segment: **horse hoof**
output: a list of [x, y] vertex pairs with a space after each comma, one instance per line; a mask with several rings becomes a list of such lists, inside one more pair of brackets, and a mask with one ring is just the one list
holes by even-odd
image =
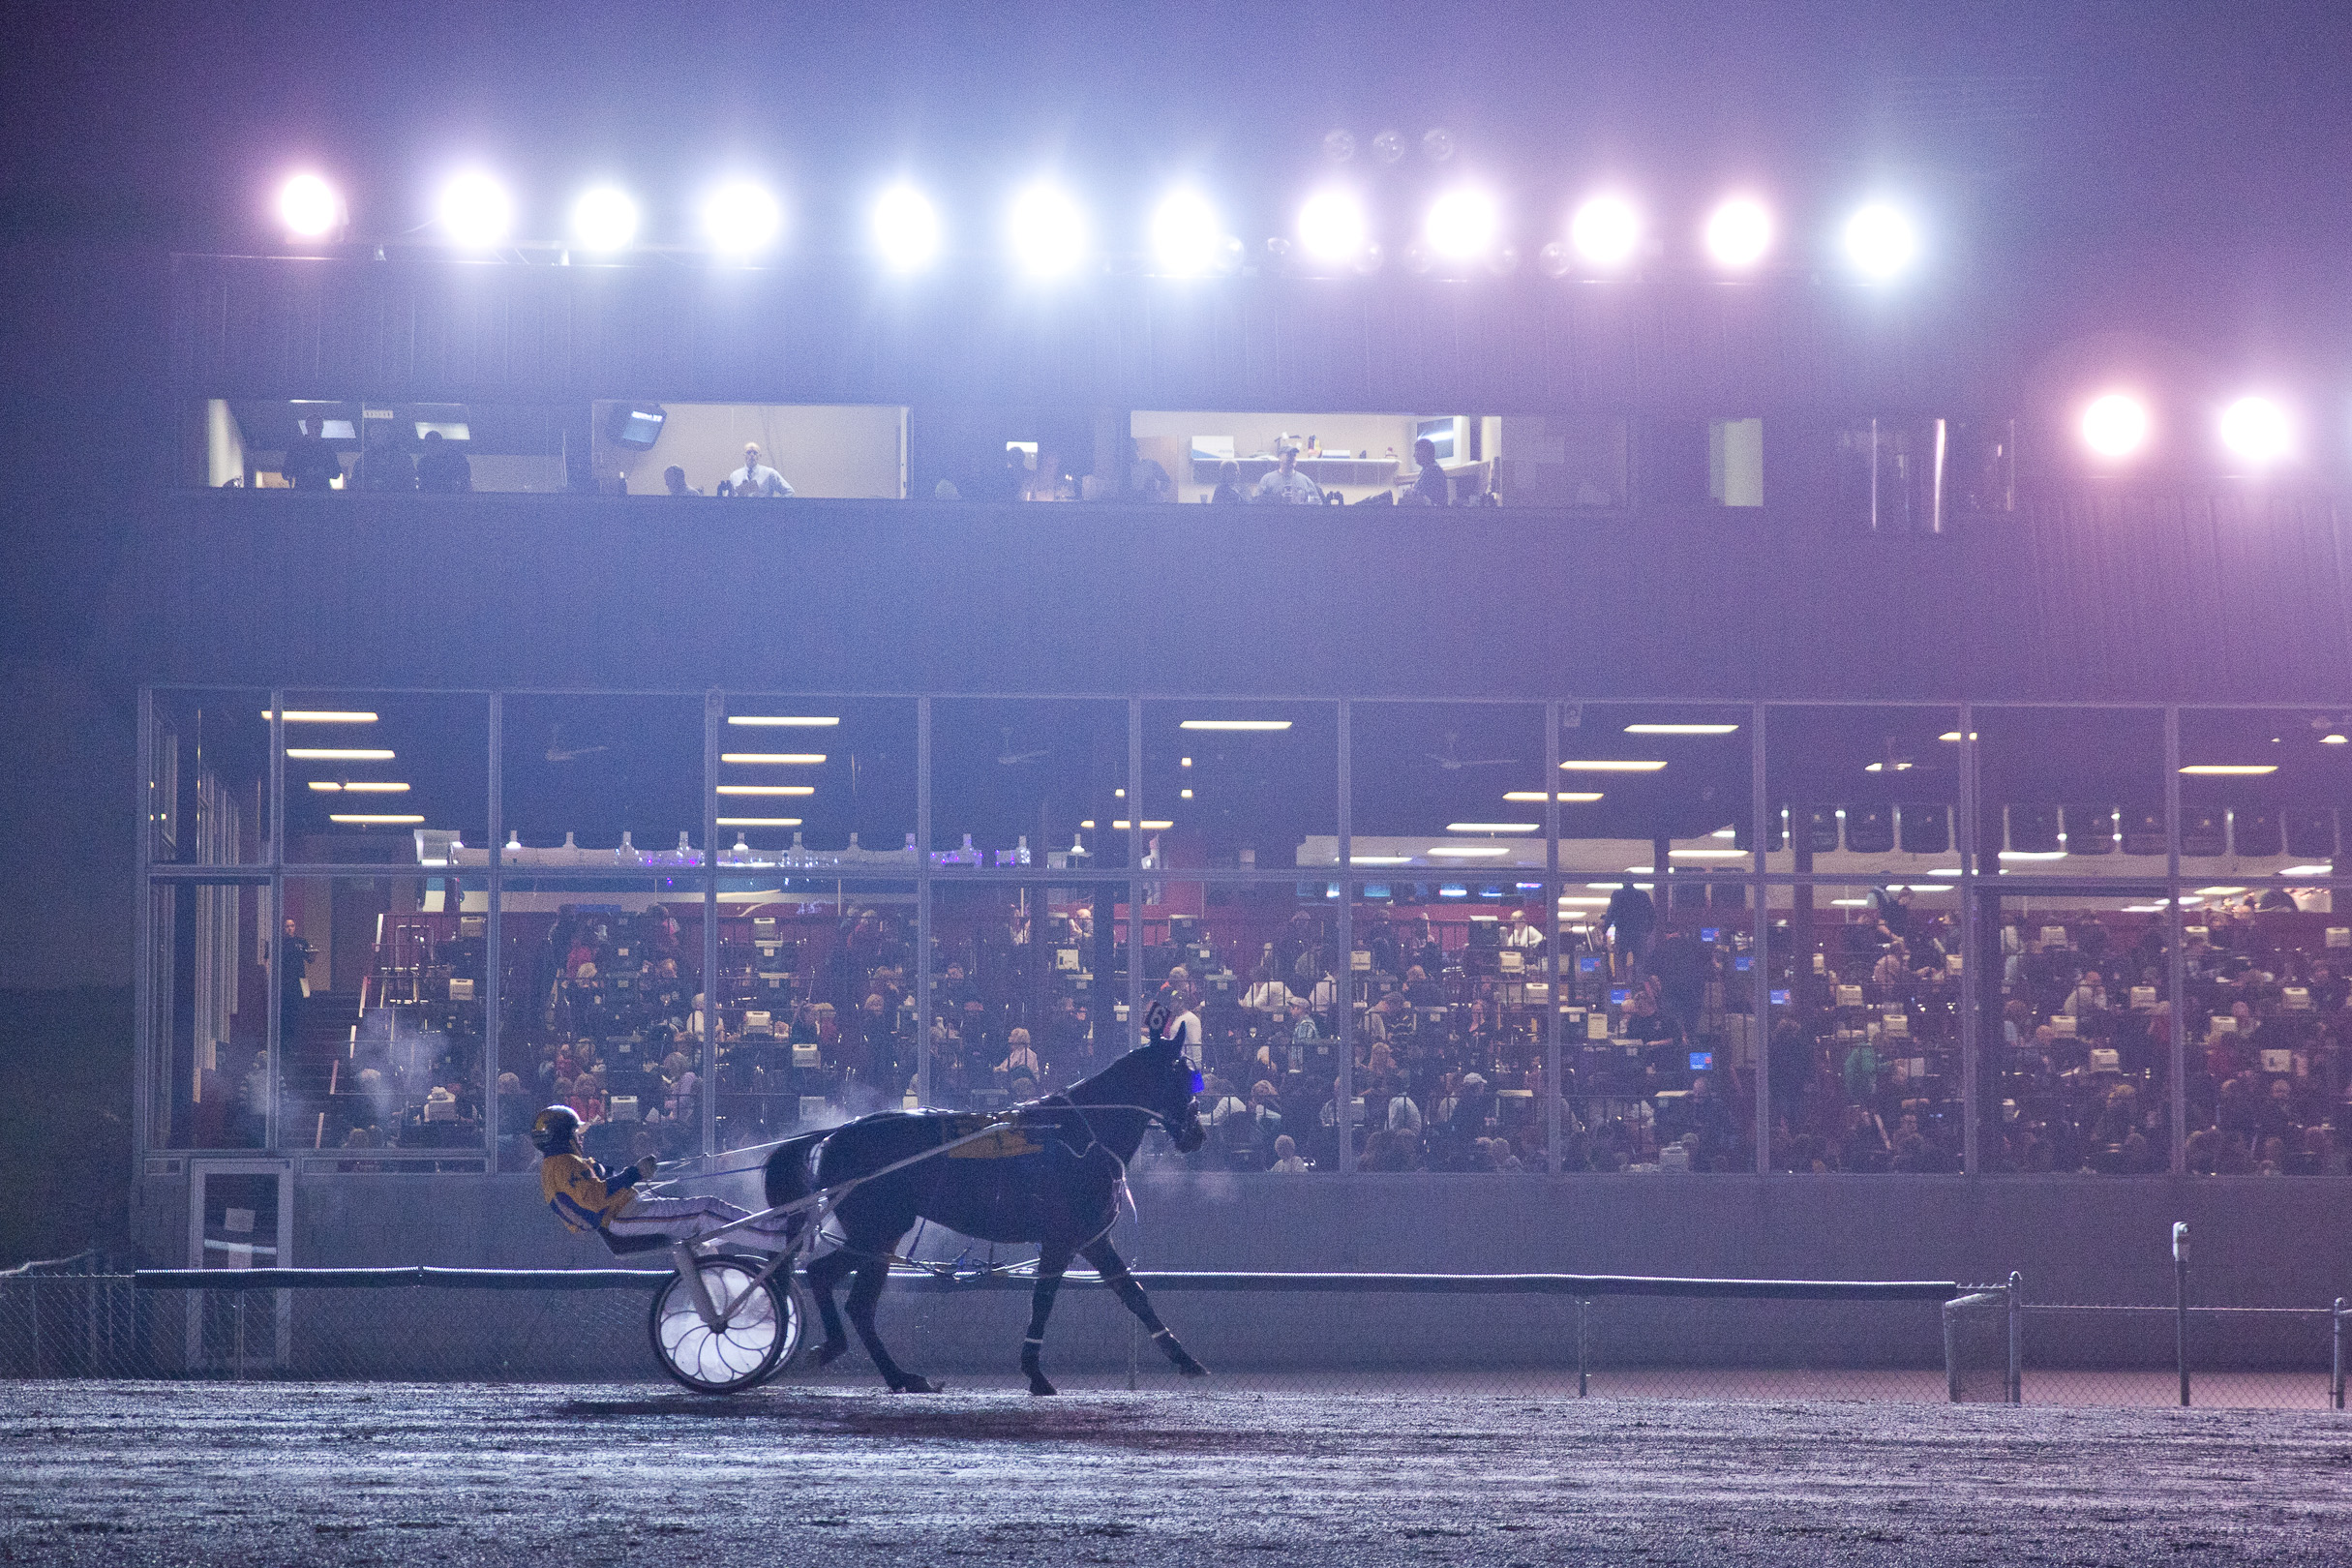
[[1041, 1397], [1054, 1396], [1058, 1394], [1057, 1388], [1041, 1376], [1032, 1376], [1029, 1391], [1033, 1396]]
[[944, 1385], [916, 1374], [908, 1374], [890, 1384], [893, 1393], [934, 1394], [944, 1391]]
[[828, 1366], [848, 1352], [850, 1345], [846, 1340], [825, 1342], [817, 1350], [814, 1357], [815, 1365], [819, 1367]]
[[1181, 1374], [1188, 1377], [1204, 1377], [1209, 1375], [1209, 1370], [1187, 1352], [1179, 1348], [1172, 1353], [1170, 1358]]

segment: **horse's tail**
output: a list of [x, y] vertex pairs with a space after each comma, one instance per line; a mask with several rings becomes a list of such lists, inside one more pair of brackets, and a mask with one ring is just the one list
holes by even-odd
[[764, 1168], [765, 1196], [769, 1208], [780, 1206], [807, 1196], [814, 1191], [810, 1169], [811, 1150], [828, 1135], [825, 1131], [784, 1140], [770, 1152]]

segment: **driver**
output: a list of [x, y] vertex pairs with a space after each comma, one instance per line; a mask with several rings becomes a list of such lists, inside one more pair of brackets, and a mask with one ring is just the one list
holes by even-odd
[[[558, 1104], [545, 1108], [535, 1117], [529, 1136], [542, 1155], [542, 1189], [550, 1208], [567, 1228], [578, 1234], [595, 1233], [609, 1243], [646, 1237], [687, 1240], [748, 1216], [749, 1212], [714, 1196], [650, 1197], [634, 1190], [656, 1171], [656, 1161], [649, 1155], [615, 1173], [584, 1156], [578, 1147], [582, 1119], [568, 1106]], [[783, 1248], [800, 1216], [777, 1216], [729, 1234], [748, 1246], [774, 1250]]]

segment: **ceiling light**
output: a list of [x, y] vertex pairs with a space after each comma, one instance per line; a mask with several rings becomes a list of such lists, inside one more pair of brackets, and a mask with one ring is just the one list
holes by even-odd
[[2231, 455], [2249, 463], [2264, 464], [2285, 457], [2292, 443], [2292, 431], [2285, 411], [2274, 401], [2256, 395], [2240, 398], [2224, 408], [2219, 421], [2219, 437]]
[[1951, 868], [1936, 868], [1929, 870], [1926, 874], [1936, 877], [1957, 877], [1963, 874], [1961, 868], [1955, 867]]
[[2046, 852], [2023, 852], [2003, 850], [1999, 854], [1999, 858], [2005, 860], [2037, 861], [2054, 860], [2066, 858], [2067, 852], [2063, 850]]
[[[1562, 802], [1588, 803], [1601, 800], [1605, 796], [1600, 792], [1557, 792], [1553, 798]], [[1546, 792], [1526, 791], [1513, 791], [1505, 793], [1504, 799], [1508, 802], [1520, 803], [1530, 802], [1542, 803], [1546, 799]]]
[[383, 748], [333, 748], [288, 747], [285, 753], [289, 759], [319, 761], [387, 761], [395, 759], [395, 751]]
[[2320, 738], [2321, 743], [2330, 744], [2345, 744], [2348, 739], [2346, 735], [2337, 732], [2332, 732]]
[[1509, 846], [1450, 843], [1432, 846], [1424, 853], [1433, 858], [1467, 859], [1496, 858], [1511, 855], [1515, 851]]
[[1500, 220], [1493, 196], [1482, 191], [1466, 188], [1444, 193], [1431, 207], [1424, 228], [1430, 246], [1441, 256], [1456, 261], [1474, 259], [1486, 253], [1494, 241]]
[[2275, 874], [2282, 876], [2323, 876], [2332, 875], [2332, 862], [2315, 862], [2284, 867]]
[[1214, 720], [1194, 719], [1181, 721], [1180, 728], [1186, 730], [1238, 732], [1272, 732], [1286, 731], [1292, 727], [1292, 720]]
[[744, 765], [817, 765], [827, 762], [827, 753], [773, 753], [729, 752], [721, 754], [722, 763]]
[[451, 179], [441, 192], [437, 216], [441, 227], [456, 244], [470, 250], [492, 250], [505, 239], [513, 221], [513, 201], [503, 186], [486, 172], [471, 169]]
[[1190, 799], [1193, 798], [1193, 791], [1189, 788], [1184, 788], [1179, 791], [1180, 799]]
[[1074, 201], [1057, 187], [1043, 183], [1030, 186], [1015, 198], [1008, 219], [1008, 237], [1014, 256], [1024, 271], [1040, 278], [1061, 276], [1073, 270], [1084, 257], [1087, 246], [1086, 223]]
[[1727, 828], [1714, 830], [1709, 836], [1721, 839], [1729, 839], [1737, 837], [1737, 832], [1735, 829]]
[[2145, 446], [2151, 428], [2151, 417], [2145, 403], [2126, 394], [2113, 392], [2098, 396], [2086, 407], [2080, 424], [2081, 438], [2096, 456], [2112, 461], [2131, 457]]
[[1591, 266], [1602, 268], [1619, 267], [1632, 259], [1640, 243], [1640, 220], [1630, 203], [1612, 194], [1591, 197], [1579, 206], [1570, 221], [1569, 239], [1578, 256]]
[[1888, 281], [1909, 269], [1917, 256], [1919, 245], [1915, 226], [1907, 214], [1887, 203], [1875, 202], [1861, 208], [1849, 219], [1842, 236], [1848, 258], [1857, 271], [1875, 281]]
[[1865, 771], [1876, 773], [1885, 771], [1901, 771], [1910, 770], [1915, 766], [1912, 761], [1899, 760], [1891, 763], [1883, 761], [1875, 762], [1865, 765]]
[[1725, 269], [1743, 270], [1762, 262], [1773, 242], [1773, 224], [1770, 214], [1759, 201], [1745, 196], [1727, 199], [1714, 210], [1706, 224], [1704, 235], [1706, 252], [1717, 264]]
[[[377, 712], [363, 710], [312, 710], [286, 709], [279, 714], [283, 721], [288, 723], [372, 723], [379, 721]], [[260, 714], [265, 722], [271, 717], [269, 710], [265, 709]]]
[[407, 793], [412, 787], [407, 782], [333, 781], [310, 781], [308, 787], [311, 791], [325, 793], [345, 792], [355, 793]]
[[1719, 736], [1734, 733], [1741, 727], [1734, 723], [1638, 723], [1625, 726], [1624, 734], [1670, 736]]
[[717, 826], [745, 828], [750, 827], [800, 827], [804, 820], [797, 817], [758, 817], [719, 816], [715, 820]]
[[1625, 772], [1653, 772], [1664, 769], [1669, 765], [1663, 761], [1647, 761], [1600, 759], [1563, 761], [1559, 766], [1564, 770]]
[[705, 200], [702, 212], [705, 232], [716, 249], [731, 256], [745, 256], [764, 249], [775, 239], [782, 226], [782, 210], [775, 196], [763, 186], [747, 180], [733, 180], [721, 186]]
[[1301, 210], [1297, 226], [1300, 244], [1311, 257], [1321, 262], [1347, 262], [1355, 260], [1365, 248], [1367, 237], [1366, 218], [1361, 206], [1353, 196], [1342, 191], [1324, 191], [1310, 197]]
[[[1956, 731], [1942, 733], [1938, 739], [1942, 741], [1955, 743], [1961, 742], [1962, 737], [1961, 733]], [[1979, 739], [1977, 733], [1972, 731], [1967, 738], [1973, 740]]]
[[1670, 849], [1670, 857], [1687, 859], [1747, 859], [1749, 852], [1740, 850], [1706, 847]]
[[2243, 887], [2209, 887], [2195, 890], [2199, 895], [2205, 897], [2221, 897], [2242, 895], [2249, 890]]
[[889, 188], [877, 198], [872, 215], [873, 239], [886, 266], [893, 272], [910, 273], [927, 267], [936, 256], [941, 243], [941, 224], [935, 208], [926, 196], [909, 185], [901, 184]]
[[1386, 866], [1405, 865], [1411, 863], [1411, 857], [1407, 856], [1351, 856], [1348, 862], [1352, 865]]
[[730, 715], [727, 721], [731, 725], [760, 727], [832, 727], [842, 722], [837, 716], [796, 716]]
[[572, 213], [572, 229], [577, 242], [590, 252], [615, 252], [624, 249], [634, 240], [640, 220], [635, 200], [618, 187], [603, 184], [586, 191], [576, 201]]
[[389, 814], [338, 813], [330, 815], [330, 822], [347, 825], [421, 825], [426, 819], [422, 814]]
[[796, 785], [742, 785], [724, 784], [716, 786], [716, 793], [723, 796], [801, 797], [813, 796], [815, 787]]
[[1584, 895], [1561, 895], [1557, 901], [1561, 907], [1578, 906], [1600, 907], [1608, 904], [1612, 901], [1607, 897]]
[[[1141, 822], [1141, 829], [1147, 831], [1171, 829], [1175, 825], [1171, 820], [1156, 820], [1146, 819]], [[1113, 822], [1112, 827], [1114, 830], [1130, 830], [1131, 823], [1122, 820]]]
[[1834, 898], [1828, 901], [1832, 907], [1849, 907], [1854, 908], [1868, 907], [1870, 901], [1865, 898]]
[[2277, 765], [2232, 764], [2201, 764], [2185, 766], [2179, 770], [2186, 775], [2208, 776], [2257, 776], [2271, 774], [2277, 770]]
[[321, 176], [306, 172], [292, 176], [281, 189], [278, 206], [279, 219], [295, 238], [314, 240], [328, 237], [344, 225], [344, 202], [335, 191]]
[[1197, 276], [1214, 269], [1223, 252], [1223, 233], [1218, 214], [1202, 195], [1191, 190], [1180, 190], [1163, 198], [1151, 220], [1151, 243], [1158, 269], [1164, 274], [1182, 277]]
[[1540, 824], [1458, 822], [1447, 824], [1447, 831], [1499, 833], [1532, 833], [1540, 830]]

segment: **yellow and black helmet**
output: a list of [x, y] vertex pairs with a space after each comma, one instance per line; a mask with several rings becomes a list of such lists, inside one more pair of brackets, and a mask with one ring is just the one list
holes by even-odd
[[576, 1148], [578, 1133], [583, 1124], [580, 1116], [567, 1105], [556, 1104], [542, 1109], [535, 1117], [530, 1133], [531, 1142], [544, 1156], [571, 1152]]

